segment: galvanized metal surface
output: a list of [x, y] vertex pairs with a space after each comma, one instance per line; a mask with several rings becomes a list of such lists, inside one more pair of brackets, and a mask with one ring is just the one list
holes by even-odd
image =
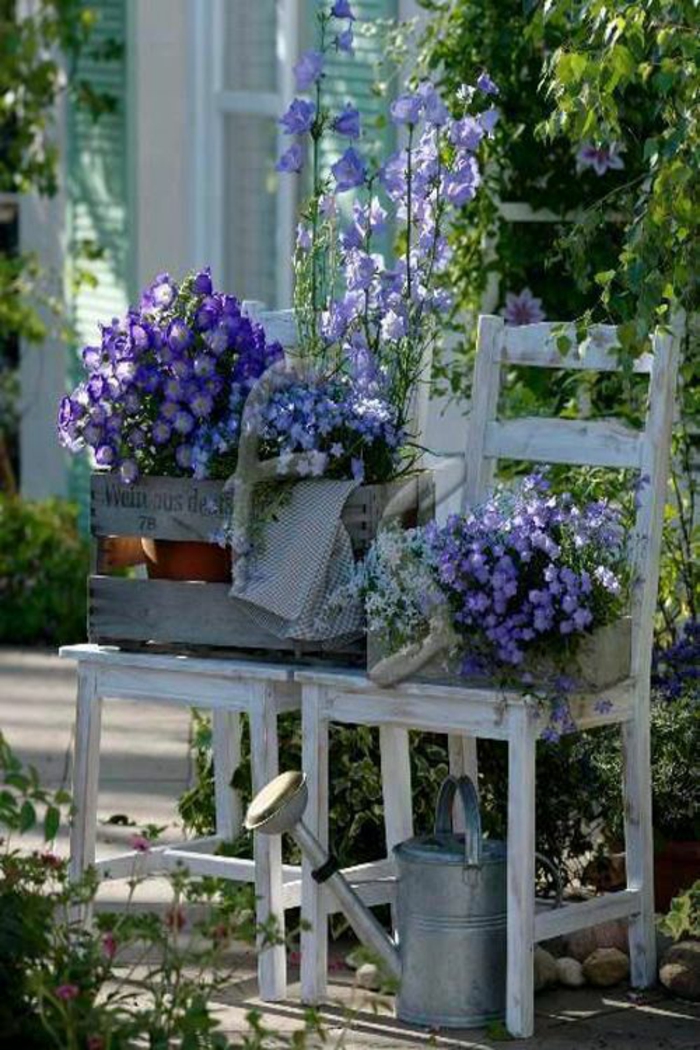
[[[402, 975], [397, 1001], [397, 1017], [406, 1022], [433, 1027], [476, 1027], [504, 1015], [506, 966], [506, 843], [483, 841], [476, 793], [470, 779], [449, 777], [442, 786], [438, 803], [434, 835], [413, 838], [394, 848], [399, 880], [398, 925]], [[456, 835], [452, 829], [451, 815], [453, 799], [458, 791], [465, 813], [465, 835]]]

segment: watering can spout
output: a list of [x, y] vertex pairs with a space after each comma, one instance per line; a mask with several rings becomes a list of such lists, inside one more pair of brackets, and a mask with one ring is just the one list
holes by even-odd
[[392, 977], [401, 977], [401, 963], [397, 947], [339, 870], [334, 858], [328, 855], [302, 819], [308, 800], [308, 790], [305, 776], [300, 772], [286, 772], [277, 777], [264, 787], [253, 799], [246, 814], [245, 825], [247, 829], [264, 834], [280, 834], [290, 832], [306, 858], [311, 862], [315, 879], [326, 884], [338, 903], [360, 940], [376, 953]]

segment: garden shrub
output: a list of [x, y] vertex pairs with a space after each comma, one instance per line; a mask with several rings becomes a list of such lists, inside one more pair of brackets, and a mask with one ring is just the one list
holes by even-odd
[[57, 499], [38, 502], [0, 495], [0, 642], [7, 643], [56, 645], [83, 641], [86, 633], [86, 579], [89, 567], [88, 545], [78, 531], [77, 510], [73, 505]]

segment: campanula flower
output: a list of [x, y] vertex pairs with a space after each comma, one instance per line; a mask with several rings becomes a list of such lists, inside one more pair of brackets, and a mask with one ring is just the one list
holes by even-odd
[[508, 325], [517, 326], [541, 322], [546, 319], [546, 315], [542, 307], [542, 300], [534, 295], [529, 288], [525, 288], [517, 294], [510, 292], [506, 294], [506, 306], [500, 310]]
[[390, 105], [390, 115], [393, 122], [397, 125], [415, 125], [419, 122], [424, 106], [424, 99], [418, 94], [413, 94], [405, 93], [397, 97]]
[[298, 91], [307, 91], [321, 78], [323, 71], [324, 58], [321, 52], [314, 50], [308, 50], [303, 53], [298, 61], [293, 68], [296, 81], [296, 87]]
[[487, 95], [493, 95], [495, 96], [499, 94], [499, 89], [487, 72], [483, 71], [478, 77], [476, 83], [476, 88], [483, 93]]
[[583, 142], [576, 155], [577, 168], [578, 172], [590, 168], [600, 177], [610, 170], [624, 170], [624, 161], [621, 155], [625, 148], [623, 144], [614, 142], [607, 146], [596, 146], [589, 142]]
[[333, 129], [337, 134], [354, 139], [360, 138], [360, 115], [358, 110], [348, 102], [341, 113], [333, 122]]
[[302, 170], [304, 161], [303, 152], [301, 146], [295, 143], [281, 156], [276, 166], [276, 170], [283, 173], [298, 173]]
[[336, 0], [331, 9], [331, 15], [339, 19], [347, 19], [354, 20], [355, 16], [350, 6], [349, 0]]
[[291, 103], [287, 111], [279, 121], [286, 134], [293, 134], [297, 135], [304, 134], [310, 131], [316, 114], [316, 107], [314, 102], [306, 100], [295, 98]]
[[338, 34], [335, 39], [335, 44], [337, 51], [352, 54], [353, 52], [354, 36], [352, 27], [348, 26], [346, 29]]
[[364, 161], [354, 148], [349, 147], [337, 162], [331, 166], [331, 171], [336, 181], [336, 191], [341, 192], [363, 185], [366, 177], [366, 169]]

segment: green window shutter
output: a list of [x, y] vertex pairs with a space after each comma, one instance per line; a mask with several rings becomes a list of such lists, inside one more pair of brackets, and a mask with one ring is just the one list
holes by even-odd
[[[95, 93], [108, 95], [115, 103], [114, 112], [103, 113], [96, 121], [84, 106], [70, 105], [67, 124], [67, 224], [69, 248], [67, 282], [70, 313], [76, 337], [70, 380], [76, 382], [81, 376], [80, 348], [99, 339], [98, 323], [123, 314], [127, 308], [129, 287], [131, 230], [130, 226], [127, 115], [127, 0], [84, 0], [84, 6], [96, 12], [97, 21], [86, 52], [80, 59], [74, 74], [75, 80], [87, 82]], [[89, 466], [86, 455], [72, 458], [69, 485], [70, 497], [80, 503], [82, 524], [86, 523], [89, 500]], [[88, 53], [108, 42], [120, 45], [121, 54], [113, 59], [96, 58]], [[75, 278], [81, 269], [87, 269], [97, 283], [83, 283], [76, 291]], [[96, 259], [88, 258], [95, 249], [100, 253]]]

